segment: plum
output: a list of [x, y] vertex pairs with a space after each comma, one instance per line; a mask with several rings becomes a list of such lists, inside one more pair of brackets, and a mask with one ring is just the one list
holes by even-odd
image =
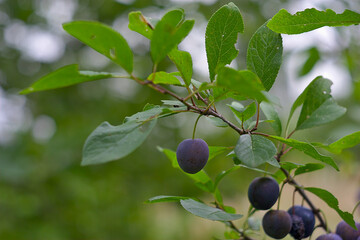
[[329, 234], [324, 234], [319, 236], [319, 237], [316, 238], [316, 240], [342, 240], [342, 238], [338, 235], [334, 233], [327, 233]]
[[262, 225], [264, 230], [267, 235], [273, 238], [278, 239], [284, 238], [290, 231], [292, 226], [292, 221], [290, 216], [286, 211], [282, 210], [269, 210], [264, 216], [262, 220]]
[[295, 205], [288, 210], [288, 213], [291, 215], [296, 215], [302, 219], [304, 224], [305, 232], [303, 238], [310, 236], [313, 231], [315, 223], [315, 217], [312, 211], [309, 209], [305, 207], [297, 205]]
[[178, 146], [176, 153], [178, 163], [180, 167], [184, 172], [192, 174], [199, 172], [206, 165], [209, 155], [209, 149], [207, 144], [204, 140], [200, 139], [186, 139], [181, 142]]
[[259, 210], [266, 210], [271, 208], [276, 202], [279, 196], [279, 186], [277, 182], [272, 178], [268, 177], [258, 177], [253, 180], [250, 185], [248, 189], [248, 196], [249, 200], [253, 207]]
[[292, 222], [292, 226], [290, 231], [290, 235], [295, 239], [300, 239], [304, 238], [305, 232], [305, 228], [304, 223], [301, 217], [300, 217], [296, 215], [291, 215]]
[[351, 226], [344, 221], [342, 221], [337, 225], [336, 230], [336, 234], [340, 236], [343, 240], [357, 240], [360, 235], [360, 223], [355, 223], [358, 230], [353, 229]]

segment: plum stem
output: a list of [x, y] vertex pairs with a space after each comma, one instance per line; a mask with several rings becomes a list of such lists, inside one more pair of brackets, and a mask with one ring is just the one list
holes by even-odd
[[359, 206], [360, 205], [360, 201], [358, 201], [354, 207], [352, 211], [352, 214], [353, 216], [356, 210]]
[[195, 137], [196, 128], [199, 120], [202, 115], [199, 115], [196, 120], [194, 126], [192, 137], [193, 140]]

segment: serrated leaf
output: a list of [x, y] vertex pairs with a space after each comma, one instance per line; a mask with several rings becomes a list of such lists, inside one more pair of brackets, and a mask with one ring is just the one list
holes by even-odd
[[225, 93], [226, 92], [232, 91], [237, 93], [248, 98], [255, 99], [260, 102], [266, 99], [266, 98], [262, 92], [264, 88], [259, 78], [253, 72], [246, 70], [238, 71], [231, 68], [225, 67], [220, 69], [218, 74], [217, 81], [217, 85], [226, 89]]
[[128, 28], [133, 31], [137, 32], [142, 35], [149, 39], [153, 38], [152, 37], [153, 30], [152, 29], [149, 25], [147, 20], [145, 16], [144, 17], [140, 11], [135, 11], [137, 12], [130, 12], [128, 16], [129, 20], [129, 23]]
[[109, 73], [103, 72], [81, 71], [78, 70], [78, 65], [72, 64], [73, 65], [68, 65], [58, 69], [55, 71], [41, 78], [34, 83], [29, 87], [21, 91], [20, 94], [26, 94], [34, 92], [55, 89], [69, 86], [85, 82], [108, 78], [117, 77], [116, 75]]
[[339, 169], [334, 161], [331, 157], [322, 155], [310, 144], [305, 142], [303, 142], [293, 139], [287, 139], [277, 136], [268, 136], [268, 137], [279, 141], [286, 144], [287, 145], [301, 151], [317, 160], [318, 160], [327, 164], [331, 166], [338, 171], [339, 171]]
[[275, 32], [287, 34], [298, 34], [310, 31], [319, 28], [326, 26], [334, 27], [339, 26], [347, 26], [356, 24], [360, 24], [360, 14], [346, 9], [342, 14], [336, 14], [332, 9], [327, 9], [324, 11], [320, 11], [314, 8], [309, 9], [305, 9], [304, 11], [300, 11], [292, 15], [286, 10], [282, 9], [275, 15], [272, 18], [267, 25], [269, 28]]
[[188, 86], [190, 85], [193, 72], [192, 59], [191, 54], [185, 51], [181, 51], [175, 48], [174, 48], [168, 55], [171, 61], [173, 61], [180, 73], [187, 87]]
[[269, 140], [261, 136], [257, 135], [243, 134], [245, 135], [241, 135], [235, 147], [235, 153], [237, 157], [241, 162], [247, 166], [252, 167], [256, 167], [264, 163], [269, 161], [273, 158], [277, 151], [275, 145]]
[[86, 140], [83, 150], [83, 156], [81, 165], [88, 165], [104, 163], [125, 157], [139, 147], [145, 140], [155, 126], [156, 124], [156, 119], [144, 123], [140, 123], [135, 121], [130, 121], [118, 126], [113, 126], [106, 122], [103, 123], [94, 130]]
[[322, 164], [313, 163], [309, 163], [299, 167], [295, 170], [294, 176], [296, 176], [302, 174], [311, 172], [323, 169], [325, 166]]
[[153, 34], [151, 39], [150, 48], [151, 55], [154, 63], [158, 63], [173, 49], [188, 35], [192, 28], [194, 24], [194, 20], [184, 20], [184, 14], [183, 10], [178, 9], [167, 12], [157, 24], [154, 29]]
[[131, 73], [133, 69], [133, 53], [125, 39], [122, 36], [122, 35], [110, 27], [105, 25], [98, 22], [86, 21], [76, 21], [63, 24], [63, 28], [71, 35], [110, 59], [121, 66], [129, 73]]
[[207, 26], [205, 34], [205, 42], [207, 58], [210, 76], [210, 80], [213, 81], [219, 69], [230, 63], [238, 54], [238, 50], [236, 50], [235, 45], [237, 41], [238, 33], [242, 33], [244, 30], [244, 26], [241, 14], [238, 8], [234, 3], [230, 2], [229, 4], [225, 5], [215, 12], [210, 19]]
[[273, 122], [270, 122], [270, 126], [274, 129], [276, 135], [280, 136], [282, 131], [282, 125], [281, 121], [277, 112], [272, 104], [266, 102], [262, 102], [260, 105], [260, 107], [263, 112], [265, 116], [268, 120], [273, 120]]
[[234, 114], [239, 118], [241, 122], [244, 122], [249, 119], [256, 114], [257, 106], [256, 108], [256, 103], [254, 102], [248, 105], [244, 108], [240, 109], [242, 108], [237, 107], [237, 102], [232, 102], [232, 104], [230, 105], [228, 105]]
[[269, 91], [275, 81], [282, 62], [282, 54], [283, 50], [282, 41], [281, 35], [272, 31], [267, 27], [265, 22], [255, 33], [252, 37], [249, 43], [247, 54], [247, 68], [255, 73], [261, 80], [266, 91]]
[[355, 229], [356, 229], [355, 223], [353, 217], [353, 216], [351, 213], [342, 211], [339, 207], [339, 203], [336, 197], [334, 197], [331, 193], [326, 190], [320, 188], [308, 187], [303, 189], [314, 194], [324, 201], [328, 206], [336, 211], [343, 220]]
[[203, 190], [209, 192], [213, 192], [214, 190], [213, 183], [210, 177], [208, 176], [204, 170], [202, 170], [194, 174], [189, 174], [182, 171], [177, 161], [176, 154], [177, 153], [169, 149], [166, 149], [159, 147], [158, 148], [159, 151], [164, 153], [170, 161], [173, 167], [180, 170], [183, 174], [187, 175], [187, 176], [195, 181], [196, 186], [197, 186]]
[[150, 74], [147, 79], [151, 81], [156, 84], [164, 84], [177, 85], [181, 85], [180, 81], [174, 76], [166, 72], [160, 71], [159, 72], [153, 73]]
[[231, 214], [217, 208], [211, 207], [207, 205], [191, 199], [186, 199], [188, 200], [180, 200], [180, 202], [184, 209], [193, 214], [200, 217], [211, 220], [216, 221], [231, 221], [239, 219], [244, 215], [238, 214]]
[[320, 54], [317, 48], [315, 47], [313, 47], [307, 50], [306, 51], [307, 55], [308, 55], [306, 60], [299, 72], [298, 75], [299, 77], [303, 76], [307, 74], [313, 69], [316, 64], [320, 59]]
[[154, 197], [153, 197], [147, 200], [145, 203], [151, 203], [168, 202], [177, 202], [181, 200], [189, 199], [189, 197], [175, 196], [169, 196], [162, 195]]
[[287, 124], [288, 125], [296, 109], [302, 105], [303, 105], [300, 114], [296, 127], [297, 130], [304, 129], [328, 123], [335, 120], [340, 117], [345, 113], [346, 109], [336, 104], [332, 97], [330, 93], [331, 89], [332, 82], [329, 80], [319, 76], [312, 81], [305, 89], [295, 101], [290, 111], [290, 112]]

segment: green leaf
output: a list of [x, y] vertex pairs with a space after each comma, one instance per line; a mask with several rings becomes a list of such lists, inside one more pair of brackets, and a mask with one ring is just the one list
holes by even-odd
[[244, 122], [249, 119], [256, 114], [257, 106], [256, 108], [256, 103], [254, 102], [250, 104], [244, 108], [239, 108], [237, 104], [237, 102], [232, 102], [232, 104], [230, 105], [228, 105], [234, 114], [239, 118], [241, 122]]
[[235, 147], [235, 153], [237, 157], [241, 162], [247, 166], [252, 167], [256, 167], [264, 163], [269, 161], [273, 158], [277, 151], [275, 145], [269, 140], [261, 136], [257, 135], [243, 134], [245, 135], [241, 135]]
[[128, 28], [133, 31], [137, 32], [142, 35], [149, 39], [153, 38], [152, 37], [153, 31], [151, 27], [149, 25], [147, 20], [145, 16], [144, 17], [140, 11], [135, 11], [137, 12], [130, 12], [128, 16], [129, 20], [129, 23]]
[[214, 186], [216, 189], [218, 185], [223, 178], [227, 175], [235, 170], [239, 169], [241, 167], [239, 166], [233, 166], [233, 167], [225, 171], [223, 171], [216, 176]]
[[315, 47], [313, 47], [307, 50], [306, 51], [308, 55], [307, 59], [304, 64], [300, 70], [298, 74], [298, 76], [303, 76], [307, 74], [313, 69], [316, 64], [320, 59], [320, 54], [317, 48]]
[[78, 70], [78, 65], [74, 64], [72, 65], [68, 65], [61, 68], [41, 78], [34, 83], [29, 87], [21, 91], [20, 94], [26, 94], [34, 92], [55, 89], [65, 87], [85, 82], [108, 78], [117, 77], [117, 76], [110, 73], [103, 72], [81, 71]]
[[302, 105], [303, 105], [300, 114], [297, 124], [296, 128], [297, 130], [309, 128], [331, 122], [342, 116], [346, 111], [346, 109], [336, 104], [335, 100], [330, 96], [332, 82], [329, 80], [319, 76], [310, 83], [296, 100], [291, 108], [289, 117], [287, 125], [288, 125], [296, 109]]
[[177, 100], [161, 100], [161, 102], [165, 105], [171, 106], [176, 108], [179, 107], [186, 107], [185, 104], [184, 104], [181, 102]]
[[83, 156], [81, 165], [99, 164], [119, 159], [125, 157], [139, 147], [145, 140], [156, 124], [156, 119], [147, 122], [141, 123], [134, 121], [130, 121], [118, 126], [113, 126], [106, 122], [103, 123], [95, 129], [87, 139], [83, 149]]
[[323, 169], [325, 166], [322, 164], [313, 163], [309, 163], [299, 167], [295, 170], [294, 176], [296, 176], [302, 174], [311, 172]]
[[239, 164], [234, 161], [234, 163], [238, 166], [254, 171], [269, 175], [273, 176], [273, 173], [266, 171], [262, 169], [251, 167], [241, 164]]
[[78, 39], [95, 50], [104, 55], [125, 69], [130, 74], [133, 70], [133, 54], [128, 44], [121, 34], [116, 31], [110, 27], [97, 22], [87, 21], [76, 21], [63, 24], [63, 28], [71, 35]]
[[232, 150], [235, 147], [231, 147], [215, 146], [209, 146], [209, 156], [208, 161], [212, 160], [214, 158], [219, 155], [226, 153]]
[[314, 194], [324, 201], [328, 206], [336, 211], [343, 220], [355, 229], [356, 229], [355, 223], [353, 217], [353, 216], [351, 213], [342, 211], [339, 207], [339, 203], [336, 197], [334, 197], [331, 193], [326, 190], [320, 188], [308, 187], [303, 189], [306, 190]]
[[261, 80], [266, 91], [269, 91], [275, 81], [282, 62], [282, 54], [283, 50], [282, 41], [281, 35], [272, 31], [267, 27], [265, 22], [255, 33], [252, 37], [249, 43], [247, 54], [247, 68], [255, 73]]
[[147, 200], [145, 203], [151, 203], [168, 202], [176, 202], [182, 200], [189, 199], [189, 197], [175, 196], [169, 196], [162, 195], [154, 197], [153, 197]]
[[207, 58], [210, 76], [210, 80], [213, 81], [219, 69], [223, 68], [226, 64], [230, 64], [232, 60], [236, 58], [238, 54], [238, 50], [236, 50], [235, 45], [237, 41], [238, 33], [242, 33], [244, 30], [244, 26], [241, 14], [238, 8], [234, 3], [230, 2], [229, 4], [225, 5], [215, 12], [210, 19], [207, 26], [205, 36], [205, 42]]
[[194, 24], [194, 20], [184, 20], [184, 14], [183, 10], [178, 9], [167, 12], [155, 27], [151, 40], [150, 50], [153, 61], [157, 64], [173, 49], [188, 35], [192, 28]]
[[339, 169], [334, 161], [331, 157], [322, 155], [310, 144], [305, 142], [303, 142], [293, 139], [287, 139], [277, 136], [268, 136], [268, 137], [279, 141], [286, 144], [287, 145], [301, 151], [317, 160], [318, 160], [327, 164], [331, 166], [338, 171], [339, 171]]
[[289, 162], [285, 162], [281, 161], [280, 163], [281, 167], [288, 171], [290, 174], [293, 169], [297, 169], [297, 168], [305, 165]]
[[238, 239], [240, 238], [240, 234], [237, 232], [233, 230], [229, 230], [229, 231], [224, 232], [224, 235], [225, 239]]
[[[190, 84], [193, 71], [192, 64], [192, 59], [190, 53], [185, 51], [181, 51], [174, 47], [168, 54], [171, 61], [173, 61], [176, 66], [180, 72], [180, 75], [183, 79], [187, 87]], [[141, 12], [131, 12], [129, 15], [129, 29], [139, 33], [149, 39], [151, 39], [153, 34], [153, 30], [150, 26], [149, 21], [143, 16]]]
[[[312, 112], [311, 111], [311, 106], [313, 106], [316, 104], [309, 102], [305, 101], [299, 119], [296, 129], [300, 130], [301, 129], [311, 128], [312, 127], [322, 125], [328, 123], [337, 119], [344, 115], [346, 112], [346, 108], [343, 107], [338, 105], [337, 104], [333, 98], [329, 98], [324, 102], [316, 109]], [[300, 122], [303, 121], [302, 123]]]
[[207, 120], [212, 124], [217, 127], [226, 127], [230, 126], [221, 119], [216, 117], [207, 116], [209, 117], [206, 117], [206, 121]]
[[171, 61], [173, 61], [180, 73], [187, 87], [188, 86], [189, 86], [191, 82], [192, 74], [193, 74], [192, 59], [190, 53], [189, 53], [185, 51], [181, 51], [175, 48], [168, 54], [168, 55]]
[[342, 150], [353, 147], [359, 144], [360, 142], [360, 131], [353, 133], [344, 137], [340, 139], [335, 142], [331, 143], [328, 147], [330, 151], [338, 154], [342, 152]]
[[200, 217], [211, 220], [216, 221], [231, 221], [239, 219], [244, 215], [238, 214], [231, 214], [217, 208], [211, 207], [207, 205], [191, 199], [186, 199], [188, 200], [180, 200], [180, 202], [184, 209], [193, 214]]
[[176, 152], [173, 151], [169, 149], [166, 149], [159, 147], [158, 148], [159, 151], [164, 153], [170, 161], [173, 167], [180, 170], [183, 174], [187, 175], [187, 176], [195, 181], [196, 185], [197, 186], [203, 190], [209, 192], [213, 192], [214, 190], [213, 183], [210, 177], [208, 176], [204, 170], [202, 170], [195, 174], [190, 174], [183, 172], [178, 164], [176, 156]]
[[356, 24], [360, 24], [360, 14], [349, 10], [345, 10], [342, 14], [337, 14], [332, 10], [328, 9], [325, 11], [320, 11], [314, 8], [309, 9], [305, 9], [304, 11], [300, 11], [293, 15], [292, 15], [284, 9], [282, 9], [268, 22], [267, 26], [275, 32], [287, 34], [298, 34], [310, 31], [319, 28], [326, 26], [334, 27], [339, 26], [347, 26]]
[[262, 92], [264, 89], [261, 82], [257, 76], [253, 72], [246, 70], [238, 71], [232, 68], [224, 67], [219, 71], [217, 79], [217, 85], [220, 87], [224, 87], [228, 91], [233, 91], [239, 94], [250, 98], [255, 99], [260, 102], [266, 99], [266, 98]]
[[282, 131], [282, 125], [281, 121], [277, 112], [272, 104], [266, 102], [262, 102], [260, 105], [260, 107], [263, 112], [265, 116], [268, 120], [272, 120], [274, 121], [270, 122], [270, 126], [274, 129], [276, 135], [280, 136]]
[[160, 71], [161, 72], [152, 73], [149, 75], [147, 79], [151, 81], [156, 84], [166, 84], [177, 85], [181, 85], [180, 81], [174, 76], [166, 72]]

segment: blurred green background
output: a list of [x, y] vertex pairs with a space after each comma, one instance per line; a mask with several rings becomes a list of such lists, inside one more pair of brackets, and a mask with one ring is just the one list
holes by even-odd
[[[102, 165], [80, 167], [82, 146], [88, 135], [104, 120], [114, 125], [121, 124], [125, 116], [131, 115], [142, 109], [146, 103], [160, 104], [160, 100], [168, 97], [124, 79], [97, 81], [62, 89], [22, 96], [17, 93], [45, 74], [67, 64], [78, 63], [81, 70], [108, 71], [122, 72], [120, 68], [104, 57], [65, 33], [60, 25], [67, 21], [82, 19], [101, 21], [113, 27], [125, 36], [135, 53], [135, 67], [137, 76], [146, 77], [151, 71], [151, 61], [148, 50], [149, 44], [145, 38], [127, 29], [127, 14], [131, 11], [141, 10], [145, 15], [154, 19], [160, 18], [166, 10], [176, 7], [184, 8], [188, 18], [194, 18], [196, 22], [191, 34], [181, 45], [181, 49], [189, 51], [193, 56], [195, 79], [204, 81], [208, 79], [206, 57], [204, 51], [204, 34], [208, 18], [221, 6], [230, 1], [202, 0], [29, 0], [0, 0], [0, 239], [12, 240], [33, 239], [64, 240], [62, 239], [209, 239], [213, 236], [222, 238], [222, 232], [227, 229], [221, 224], [204, 220], [186, 213], [177, 203], [148, 205], [143, 202], [156, 195], [175, 195], [194, 196], [211, 201], [210, 196], [202, 192], [182, 173], [172, 168], [169, 162], [155, 147], [159, 146], [175, 150], [180, 141], [191, 136], [195, 116], [190, 114], [160, 120], [157, 126], [145, 143], [136, 151], [123, 159]], [[283, 107], [279, 109], [284, 122], [292, 102], [315, 76], [322, 75], [334, 81], [333, 90], [335, 98], [349, 110], [342, 119], [323, 127], [297, 133], [295, 137], [302, 140], [331, 142], [349, 133], [360, 130], [360, 26], [352, 26], [347, 28], [324, 28], [302, 35], [284, 36], [284, 63], [271, 93], [279, 97]], [[285, 8], [294, 13], [308, 7], [329, 8], [341, 13], [345, 8], [360, 12], [360, 1], [328, 1], [234, 0], [243, 15], [246, 31], [239, 38], [238, 48], [241, 52], [233, 65], [239, 68], [246, 68], [246, 52], [248, 41], [255, 30], [279, 10]], [[351, 211], [358, 193], [360, 149], [356, 147], [335, 157], [341, 168], [341, 174], [329, 168], [299, 179], [306, 186], [325, 187], [337, 196], [343, 209]], [[226, 204], [234, 206], [240, 213], [244, 213], [248, 207], [246, 192], [248, 184], [257, 174], [248, 170], [241, 170], [228, 176], [221, 184]], [[233, 146], [237, 140], [237, 135], [229, 129], [217, 129], [202, 119], [196, 135], [205, 139], [210, 145]], [[231, 159], [220, 156], [205, 167], [211, 177], [231, 166]], [[328, 214], [330, 226], [333, 230], [339, 217], [322, 203], [315, 200]], [[316, 49], [320, 56], [313, 69], [310, 59], [306, 68], [301, 71], [312, 49]], [[311, 160], [298, 152], [291, 152], [284, 160], [305, 162]], [[290, 206], [292, 188], [286, 188], [282, 208], [286, 209]], [[160, 69], [174, 71], [174, 66], [167, 60], [161, 64]], [[219, 107], [231, 118], [228, 110], [221, 103]], [[271, 131], [265, 123], [260, 130]]]

